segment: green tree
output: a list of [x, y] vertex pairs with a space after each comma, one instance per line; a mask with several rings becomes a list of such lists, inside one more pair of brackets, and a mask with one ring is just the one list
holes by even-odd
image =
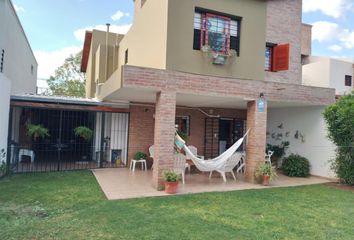
[[52, 95], [59, 96], [84, 97], [85, 95], [85, 75], [80, 71], [80, 67], [82, 55], [82, 51], [75, 55], [71, 55], [64, 61], [63, 65], [56, 69], [54, 76], [49, 76], [51, 77], [47, 80], [51, 96]]
[[345, 96], [341, 97], [334, 105], [327, 107], [324, 113], [325, 120], [327, 124], [329, 135], [328, 133], [328, 137], [336, 144], [337, 148], [336, 157], [333, 162], [332, 166], [336, 173], [339, 178], [345, 183], [349, 184], [354, 185], [354, 91], [352, 94]]

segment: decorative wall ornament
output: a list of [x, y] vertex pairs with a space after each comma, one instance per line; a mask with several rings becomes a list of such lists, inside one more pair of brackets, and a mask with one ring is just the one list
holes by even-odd
[[275, 133], [272, 133], [271, 136], [274, 140], [276, 137]]
[[278, 133], [276, 136], [276, 140], [282, 140], [283, 136], [283, 134], [282, 133]]
[[288, 137], [290, 136], [290, 131], [286, 132], [285, 136]]
[[299, 139], [299, 131], [297, 130], [294, 136], [295, 139]]
[[283, 129], [283, 123], [282, 123], [278, 126], [276, 126], [280, 129]]
[[300, 133], [301, 142], [304, 143], [305, 143], [306, 139], [305, 141], [305, 136], [304, 135]]

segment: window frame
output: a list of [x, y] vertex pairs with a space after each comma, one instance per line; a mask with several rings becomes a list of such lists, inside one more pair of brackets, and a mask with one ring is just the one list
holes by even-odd
[[[270, 43], [266, 43], [266, 46], [265, 50], [266, 52], [267, 48], [270, 48], [271, 50], [271, 57], [269, 61], [270, 65], [270, 68], [268, 69], [267, 70], [265, 65], [264, 64], [265, 71], [270, 72], [274, 72], [274, 49], [277, 45], [278, 44]], [[266, 57], [265, 55], [265, 59], [266, 61]]]
[[353, 76], [351, 75], [345, 75], [345, 86], [348, 87], [352, 87], [353, 85]]
[[[202, 27], [203, 29], [203, 14], [204, 16], [208, 15], [211, 16], [213, 15], [221, 18], [228, 19], [229, 19], [229, 30], [228, 43], [227, 50], [228, 50], [232, 49], [236, 51], [236, 55], [240, 57], [240, 51], [241, 39], [240, 35], [241, 33], [241, 29], [242, 17], [220, 12], [207, 9], [198, 7], [196, 7], [194, 11], [194, 22], [193, 27], [194, 33], [193, 46], [193, 50], [201, 50], [202, 46], [206, 45], [205, 39], [206, 37], [206, 32], [203, 32]], [[194, 27], [196, 23], [195, 20], [195, 14], [199, 14], [201, 15], [200, 24], [201, 25], [199, 29]], [[237, 25], [236, 26], [236, 36], [232, 36], [231, 31], [232, 33], [232, 21], [235, 21]], [[200, 39], [199, 38], [199, 42], [196, 46], [196, 31], [200, 31], [199, 35]], [[232, 41], [233, 37], [235, 42], [237, 43], [233, 43]]]
[[178, 124], [178, 126], [177, 130], [179, 131], [183, 131], [179, 129], [179, 124], [177, 123], [178, 119], [184, 120], [185, 118], [187, 122], [186, 128], [187, 132], [186, 131], [187, 136], [190, 136], [190, 130], [191, 132], [190, 128], [191, 124], [191, 119], [190, 115], [176, 115], [175, 120], [175, 122], [176, 128]]

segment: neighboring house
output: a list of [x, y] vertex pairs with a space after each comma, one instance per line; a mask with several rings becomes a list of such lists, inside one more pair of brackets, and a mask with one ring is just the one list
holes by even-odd
[[[317, 133], [318, 129], [313, 126], [316, 122], [313, 118], [320, 118], [324, 107], [335, 102], [335, 90], [331, 88], [306, 86], [302, 84], [302, 63], [307, 62], [311, 51], [311, 26], [301, 24], [302, 14], [302, 1], [284, 0], [241, 0], [237, 1], [219, 0], [135, 0], [135, 17], [132, 27], [125, 36], [117, 34], [94, 31], [86, 33], [81, 70], [87, 74], [86, 96], [104, 101], [124, 103], [129, 105], [128, 159], [132, 159], [136, 151], [147, 151], [150, 145], [155, 145], [153, 183], [158, 189], [162, 182], [162, 171], [173, 166], [173, 140], [176, 126], [189, 136], [188, 143], [197, 147], [200, 155], [204, 155], [208, 158], [217, 156], [245, 133], [246, 129], [251, 129], [248, 139], [245, 177], [250, 181], [254, 181], [254, 172], [258, 165], [264, 161], [266, 142], [277, 143], [287, 140], [292, 142], [288, 152], [296, 152], [310, 159], [313, 175], [329, 176], [327, 158], [323, 158], [315, 147], [321, 144], [314, 136], [325, 139], [325, 132]], [[265, 99], [267, 103], [263, 108], [261, 104]]]
[[5, 116], [9, 116], [10, 94], [22, 94], [26, 93], [31, 94], [35, 94], [36, 90], [37, 70], [37, 63], [24, 31], [22, 27], [11, 0], [0, 0], [0, 82], [0, 108], [2, 117], [0, 121], [0, 149], [7, 149], [8, 120]]
[[308, 63], [303, 68], [303, 85], [315, 86], [328, 87], [336, 89], [336, 95], [340, 96], [345, 95], [351, 93], [354, 89], [353, 83], [354, 69], [354, 60], [345, 60], [337, 59], [326, 57], [319, 57], [311, 56]]

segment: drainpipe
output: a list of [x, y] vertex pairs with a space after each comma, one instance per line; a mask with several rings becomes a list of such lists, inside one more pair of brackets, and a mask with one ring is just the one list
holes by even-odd
[[108, 56], [109, 52], [108, 45], [109, 41], [107, 40], [109, 40], [109, 36], [110, 24], [108, 23], [105, 25], [107, 26], [106, 39], [106, 57], [105, 72], [105, 82], [108, 78], [108, 68], [109, 54]]

